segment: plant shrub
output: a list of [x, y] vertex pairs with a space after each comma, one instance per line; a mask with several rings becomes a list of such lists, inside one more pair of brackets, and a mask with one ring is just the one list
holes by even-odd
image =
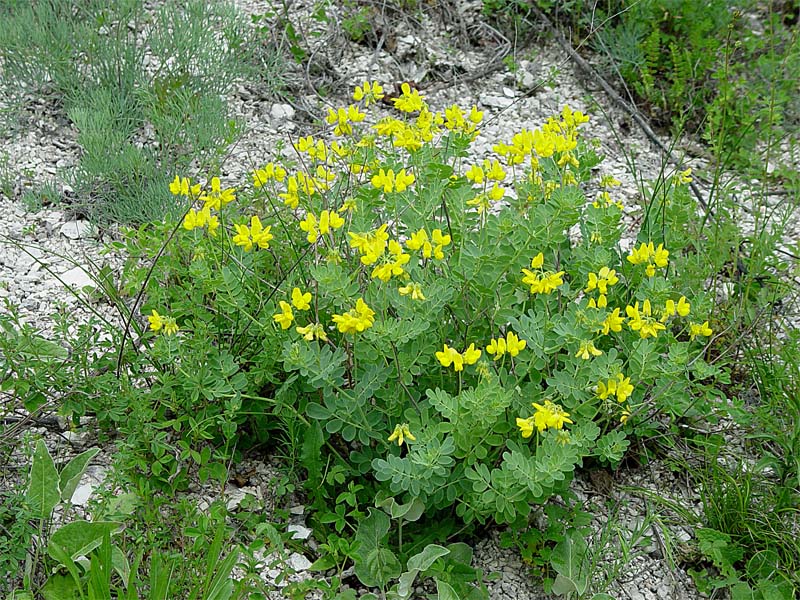
[[[252, 172], [252, 182], [236, 190], [223, 188], [216, 177], [203, 186], [177, 175], [170, 191], [191, 205], [182, 221], [130, 231], [127, 246], [132, 257], [125, 276], [130, 293], [145, 285], [147, 330], [141, 332], [141, 352], [128, 378], [146, 377], [148, 386], [135, 385], [113, 400], [127, 410], [104, 410], [126, 434], [128, 453], [149, 487], [181, 484], [187, 462], [198, 464], [204, 477], [224, 476], [223, 458], [258, 443], [279, 443], [300, 460], [311, 495], [332, 498], [355, 481], [372, 498], [422, 501], [428, 517], [442, 511], [466, 521], [510, 523], [527, 516], [533, 506], [567, 490], [574, 471], [587, 458], [618, 465], [637, 427], [663, 411], [675, 393], [688, 394], [692, 368], [712, 330], [688, 290], [682, 289], [663, 239], [640, 239], [630, 251], [620, 249], [622, 205], [613, 195], [617, 182], [611, 174], [600, 174], [598, 197], [587, 199], [584, 191], [601, 159], [579, 133], [589, 117], [567, 107], [539, 128], [496, 141], [493, 157], [475, 161], [467, 153], [478, 134], [483, 113], [454, 106], [433, 113], [419, 93], [406, 85], [394, 103], [396, 114], [367, 126], [365, 109], [383, 96], [380, 86], [374, 83], [355, 89], [355, 103], [327, 114], [336, 141], [308, 138], [296, 140], [297, 160], [290, 164], [270, 163]], [[686, 186], [688, 170], [669, 179], [666, 196]]]

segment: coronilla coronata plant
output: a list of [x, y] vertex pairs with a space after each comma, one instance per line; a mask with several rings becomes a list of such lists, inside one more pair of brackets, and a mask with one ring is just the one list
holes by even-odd
[[[367, 119], [385, 93], [377, 82], [363, 82], [352, 94], [353, 103], [327, 112], [328, 135], [294, 140], [298, 161], [268, 162], [238, 186], [212, 177], [202, 186], [178, 173], [169, 190], [186, 204], [186, 217], [148, 284], [146, 311], [153, 339], [169, 335], [169, 360], [153, 361], [164, 373], [147, 392], [169, 404], [174, 419], [186, 421], [186, 443], [196, 452], [209, 445], [218, 461], [276, 431], [292, 431], [305, 440], [302, 454], [311, 496], [333, 499], [349, 481], [366, 494], [421, 504], [429, 517], [444, 513], [463, 521], [524, 521], [532, 507], [566, 491], [575, 469], [589, 456], [611, 461], [612, 440], [632, 436], [667, 404], [674, 388], [690, 394], [692, 374], [712, 333], [705, 302], [682, 287], [672, 259], [682, 250], [643, 231], [633, 246], [621, 243], [623, 199], [613, 194], [620, 181], [600, 168], [600, 159], [584, 136], [591, 117], [570, 107], [505, 139], [490, 140], [490, 156], [471, 157], [471, 145], [481, 134], [483, 113], [474, 106], [432, 109], [421, 92], [404, 83], [390, 113]], [[587, 199], [585, 192], [595, 175], [601, 194]], [[187, 460], [199, 455], [204, 469], [215, 460], [189, 451]], [[673, 185], [680, 190], [689, 176], [679, 175]]]

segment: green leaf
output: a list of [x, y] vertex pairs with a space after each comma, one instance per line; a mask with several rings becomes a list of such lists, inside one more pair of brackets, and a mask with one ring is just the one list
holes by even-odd
[[34, 517], [41, 520], [49, 518], [52, 511], [59, 502], [61, 497], [59, 490], [59, 477], [53, 460], [43, 440], [38, 440], [35, 448], [29, 480], [29, 484], [26, 494], [26, 500]]
[[368, 584], [361, 580], [366, 585], [377, 586], [382, 588], [386, 586], [390, 580], [399, 577], [402, 571], [401, 565], [395, 554], [387, 548], [383, 547], [378, 547], [366, 554], [362, 563], [366, 572], [373, 582]]
[[81, 598], [79, 587], [71, 576], [62, 574], [53, 574], [47, 581], [43, 587], [41, 593], [44, 600], [75, 600]]
[[308, 570], [311, 571], [326, 571], [332, 568], [337, 564], [335, 559], [329, 554], [325, 554], [327, 555], [322, 556], [312, 563]]
[[569, 593], [576, 593], [579, 597], [584, 594], [588, 586], [589, 581], [588, 574], [589, 566], [588, 547], [582, 535], [576, 529], [569, 529], [563, 540], [556, 545], [551, 554], [551, 565], [558, 574], [553, 585], [553, 592], [560, 595], [565, 595]]
[[99, 448], [90, 448], [69, 461], [60, 474], [61, 501], [69, 502], [90, 460], [99, 452]]
[[108, 521], [90, 522], [83, 520], [79, 520], [67, 524], [52, 534], [48, 546], [48, 552], [54, 559], [59, 560], [53, 552], [53, 548], [59, 548], [66, 552], [71, 559], [75, 561], [78, 557], [87, 555], [101, 544], [104, 535], [113, 533], [120, 529], [120, 524]]
[[112, 548], [112, 564], [114, 569], [120, 577], [123, 583], [123, 587], [127, 588], [129, 583], [131, 570], [130, 564], [125, 554], [118, 546], [114, 545]]
[[425, 505], [420, 499], [415, 497], [409, 502], [405, 504], [401, 504], [397, 503], [394, 497], [389, 497], [377, 503], [377, 507], [384, 509], [393, 519], [401, 519], [412, 522], [417, 521], [422, 515], [425, 509]]
[[454, 588], [447, 583], [440, 580], [436, 579], [437, 592], [438, 596], [437, 595], [438, 600], [461, 600]]
[[[386, 575], [384, 568], [392, 559], [374, 553], [382, 547], [388, 533], [390, 525], [390, 519], [384, 512], [370, 508], [367, 517], [360, 523], [354, 539], [359, 543], [360, 560], [355, 561], [355, 573], [362, 584], [371, 587], [386, 585], [382, 578]], [[397, 577], [401, 573], [398, 561], [397, 566]], [[373, 568], [377, 569], [377, 572], [373, 572]]]
[[424, 573], [438, 559], [451, 553], [449, 549], [436, 544], [428, 544], [421, 552], [408, 559], [407, 566], [408, 570], [417, 570]]

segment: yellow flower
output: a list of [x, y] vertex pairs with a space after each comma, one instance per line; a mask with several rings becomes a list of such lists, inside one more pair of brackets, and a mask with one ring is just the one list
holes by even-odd
[[211, 191], [200, 196], [200, 199], [204, 201], [206, 207], [216, 210], [220, 210], [221, 207], [235, 200], [235, 190], [232, 188], [221, 189], [220, 179], [214, 176], [211, 180]]
[[703, 324], [690, 323], [690, 337], [693, 341], [697, 336], [702, 336], [707, 337], [711, 336], [713, 332], [709, 326], [709, 322], [705, 321]]
[[409, 427], [407, 423], [403, 423], [395, 426], [393, 433], [389, 436], [388, 441], [390, 442], [397, 441], [398, 446], [402, 446], [402, 445], [406, 439], [410, 441], [416, 441], [416, 437], [410, 432]]
[[685, 170], [679, 172], [677, 177], [678, 183], [683, 184], [689, 183], [694, 179], [691, 177], [692, 169], [688, 168]]
[[681, 296], [678, 302], [676, 304], [672, 299], [668, 299], [665, 304], [664, 312], [662, 318], [662, 322], [664, 322], [670, 317], [676, 314], [682, 317], [688, 316], [690, 312], [690, 303], [686, 300], [685, 296]]
[[312, 296], [310, 292], [302, 293], [299, 287], [294, 287], [292, 291], [291, 298], [292, 305], [299, 310], [305, 311], [310, 309], [310, 303]]
[[176, 321], [173, 317], [164, 317], [163, 330], [164, 334], [169, 336], [174, 335], [178, 332], [179, 328]]
[[[538, 274], [526, 269], [522, 269], [524, 276], [522, 282], [530, 286], [530, 293], [535, 294], [540, 293], [545, 294], [549, 294], [563, 284], [563, 279], [564, 271], [560, 271], [556, 273], [550, 272], [544, 272], [540, 268]], [[537, 264], [541, 265], [543, 259], [541, 253], [532, 260], [532, 265]]]
[[620, 308], [615, 308], [613, 312], [608, 314], [602, 325], [602, 331], [604, 335], [608, 335], [610, 331], [619, 332], [622, 330], [622, 325], [625, 318], [620, 315]]
[[274, 315], [273, 316], [274, 321], [280, 324], [282, 329], [285, 330], [289, 328], [294, 320], [294, 317], [291, 305], [284, 301], [280, 301], [281, 312]]
[[616, 394], [618, 402], [625, 402], [634, 390], [634, 386], [630, 382], [630, 377], [625, 377], [621, 372], [617, 376], [617, 385]]
[[494, 360], [497, 360], [507, 352], [511, 357], [515, 357], [525, 348], [527, 344], [526, 340], [521, 340], [512, 331], [508, 331], [505, 338], [492, 339], [490, 343], [486, 348], [486, 353], [494, 355]]
[[434, 246], [433, 253], [434, 258], [441, 261], [444, 257], [442, 249], [451, 243], [451, 236], [448, 234], [443, 234], [441, 229], [434, 229], [432, 232], [432, 241]]
[[505, 172], [500, 164], [497, 160], [492, 161], [491, 165], [489, 165], [489, 161], [485, 159], [484, 165], [487, 169], [486, 175], [487, 179], [499, 182], [504, 180], [506, 176], [506, 172]]
[[519, 352], [525, 348], [527, 344], [526, 340], [520, 340], [517, 335], [510, 331], [506, 334], [506, 341], [507, 351], [512, 357], [516, 357], [519, 353]]
[[616, 380], [612, 379], [607, 382], [599, 381], [596, 387], [595, 391], [600, 400], [606, 400], [607, 398], [616, 394], [617, 384]]
[[600, 293], [604, 295], [608, 293], [607, 288], [616, 284], [619, 280], [616, 274], [616, 271], [605, 266], [596, 273], [592, 272], [588, 273], [588, 284], [584, 291], [587, 293], [594, 291], [596, 288]]
[[471, 343], [469, 347], [464, 351], [463, 355], [463, 359], [465, 364], [470, 365], [475, 364], [480, 357], [482, 353], [480, 349], [476, 349], [474, 343]]
[[384, 96], [383, 89], [378, 82], [374, 81], [372, 83], [365, 81], [362, 86], [354, 88], [353, 99], [359, 101], [364, 100], [364, 105], [368, 106], [372, 103], [381, 100]]
[[664, 250], [663, 244], [659, 244], [655, 251], [653, 255], [653, 259], [657, 267], [662, 268], [668, 266], [668, 259], [669, 253], [665, 248]]
[[183, 196], [195, 198], [199, 196], [201, 189], [201, 185], [199, 184], [191, 185], [190, 179], [186, 177], [182, 178], [176, 175], [174, 179], [169, 185], [169, 189], [172, 194], [178, 196]]
[[355, 308], [341, 315], [337, 314], [332, 314], [332, 319], [340, 332], [353, 334], [362, 332], [371, 327], [374, 323], [374, 313], [363, 300], [363, 298], [358, 298]]
[[593, 341], [588, 341], [584, 340], [581, 341], [579, 350], [575, 356], [584, 360], [588, 360], [592, 357], [600, 356], [604, 353], [594, 346]]
[[443, 367], [447, 368], [453, 365], [455, 371], [462, 371], [463, 369], [464, 359], [462, 355], [453, 348], [450, 347], [446, 344], [444, 344], [444, 349], [440, 352], [436, 352], [435, 355]]
[[415, 178], [413, 174], [405, 172], [405, 169], [401, 169], [396, 175], [392, 169], [385, 170], [381, 168], [378, 174], [373, 176], [371, 180], [374, 187], [381, 189], [386, 193], [390, 193], [394, 191], [400, 193], [406, 190], [409, 185], [414, 182]]
[[296, 327], [296, 331], [303, 336], [305, 340], [310, 341], [314, 339], [325, 341], [329, 340], [328, 339], [323, 326], [317, 322], [303, 327], [299, 326]]
[[317, 229], [317, 220], [313, 213], [309, 211], [306, 215], [305, 219], [299, 223], [299, 228], [307, 233], [307, 240], [310, 244], [314, 244], [317, 240], [319, 236], [319, 233]]
[[405, 286], [400, 287], [398, 290], [401, 295], [411, 295], [412, 300], [418, 301], [422, 301], [426, 300], [421, 288], [420, 284], [415, 282], [411, 282]]
[[654, 276], [656, 267], [662, 268], [667, 266], [669, 253], [661, 244], [655, 249], [652, 241], [648, 243], [641, 243], [639, 247], [634, 249], [626, 258], [630, 263], [635, 265], [647, 263], [646, 271], [646, 275], [650, 277]]
[[272, 226], [263, 227], [258, 216], [252, 216], [250, 227], [242, 224], [235, 224], [234, 227], [237, 233], [232, 240], [238, 246], [243, 247], [246, 252], [252, 250], [254, 245], [264, 249], [269, 249], [269, 242], [274, 238], [270, 232]]
[[602, 175], [600, 181], [600, 187], [605, 188], [611, 188], [620, 186], [621, 182], [611, 175]]
[[522, 437], [527, 438], [531, 437], [534, 429], [534, 417], [525, 418], [525, 419], [517, 417], [516, 420], [516, 425], [520, 428]]
[[429, 243], [428, 236], [424, 229], [421, 229], [416, 232], [412, 234], [406, 242], [406, 246], [409, 250], [416, 251], [423, 247], [424, 243]]
[[541, 252], [540, 252], [532, 259], [531, 263], [531, 267], [535, 269], [541, 269], [543, 265], [544, 259], [543, 253]]
[[639, 302], [637, 301], [634, 306], [626, 306], [626, 312], [628, 319], [628, 326], [633, 331], [638, 331], [642, 339], [649, 337], [657, 337], [658, 332], [666, 329], [664, 324], [653, 318], [652, 313], [651, 305], [649, 300], [645, 300], [641, 312], [639, 310]]
[[492, 339], [490, 343], [486, 348], [487, 355], [488, 354], [494, 355], [494, 360], [497, 360], [505, 354], [506, 350], [506, 341], [503, 337], [496, 339]]
[[466, 172], [464, 176], [475, 184], [483, 184], [485, 175], [483, 170], [480, 166], [476, 165], [472, 165]]
[[252, 172], [253, 184], [255, 188], [260, 188], [272, 179], [282, 182], [286, 176], [286, 171], [279, 165], [270, 162], [262, 169], [257, 169]]
[[483, 117], [483, 111], [479, 111], [475, 105], [473, 105], [468, 116], [469, 121], [477, 125], [482, 121]]
[[147, 317], [149, 322], [149, 326], [151, 330], [157, 332], [163, 327], [164, 323], [164, 318], [153, 308], [151, 315]]
[[173, 317], [160, 315], [154, 308], [151, 314], [148, 318], [150, 329], [155, 332], [161, 331], [168, 336], [174, 335], [179, 331], [179, 327], [176, 321]]
[[549, 400], [545, 400], [544, 405], [533, 403], [533, 407], [537, 410], [532, 418], [535, 426], [541, 432], [548, 428], [551, 428], [559, 430], [563, 428], [563, 425], [567, 423], [571, 424], [573, 423], [569, 418], [569, 413], [565, 412], [561, 406], [553, 403]]
[[406, 81], [401, 86], [401, 96], [393, 100], [395, 108], [403, 112], [409, 113], [422, 110], [425, 105], [423, 98], [416, 89], [412, 90], [410, 86]]

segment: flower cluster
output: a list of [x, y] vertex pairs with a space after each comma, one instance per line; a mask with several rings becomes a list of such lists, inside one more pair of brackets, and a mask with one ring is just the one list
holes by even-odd
[[378, 189], [382, 189], [384, 193], [393, 193], [391, 192], [403, 193], [415, 180], [413, 173], [406, 173], [405, 169], [401, 169], [396, 173], [391, 169], [385, 170], [381, 167], [378, 174], [374, 175], [371, 180], [372, 185]]
[[630, 381], [630, 377], [625, 377], [622, 373], [618, 373], [616, 377], [603, 381], [599, 381], [595, 390], [597, 395], [602, 401], [612, 396], [616, 396], [618, 402], [624, 403], [633, 392], [634, 388]]
[[660, 243], [656, 249], [652, 241], [647, 243], [642, 243], [639, 247], [634, 249], [627, 257], [628, 262], [634, 265], [647, 264], [645, 272], [648, 277], [654, 277], [656, 267], [663, 268], [668, 265], [668, 260], [669, 252]]
[[600, 293], [596, 301], [594, 298], [590, 299], [588, 306], [592, 308], [603, 308], [607, 306], [607, 299], [608, 287], [614, 285], [620, 281], [614, 269], [610, 269], [605, 265], [596, 273], [591, 271], [588, 275], [588, 282], [587, 286], [584, 290], [585, 294], [596, 290]]
[[564, 271], [553, 272], [543, 270], [544, 258], [543, 253], [539, 252], [531, 261], [531, 268], [536, 269], [536, 272], [523, 268], [522, 271], [525, 276], [521, 281], [525, 284], [530, 285], [530, 290], [531, 294], [549, 294], [563, 284], [563, 279]]
[[641, 338], [645, 339], [649, 337], [657, 337], [659, 331], [665, 330], [665, 326], [663, 322], [656, 318], [653, 314], [650, 300], [646, 299], [643, 303], [641, 311], [638, 300], [633, 306], [626, 306], [626, 313], [628, 317], [628, 325], [631, 330], [638, 332]]
[[273, 238], [271, 231], [271, 226], [263, 226], [258, 216], [253, 215], [250, 220], [250, 226], [243, 224], [233, 224], [237, 234], [231, 239], [233, 243], [241, 247], [247, 252], [251, 251], [254, 246], [263, 249], [269, 249], [269, 243]]
[[487, 354], [493, 355], [495, 360], [500, 359], [504, 354], [508, 353], [512, 358], [517, 356], [521, 350], [525, 348], [527, 344], [527, 340], [520, 340], [516, 334], [511, 331], [508, 331], [505, 338], [501, 337], [496, 339], [492, 339], [490, 343], [486, 348]]
[[323, 210], [320, 214], [319, 221], [311, 211], [307, 212], [305, 219], [299, 223], [299, 228], [307, 233], [307, 241], [312, 244], [316, 243], [320, 235], [326, 235], [332, 230], [341, 228], [345, 223], [344, 219], [340, 217], [338, 213], [334, 211]]
[[338, 329], [342, 333], [347, 333], [351, 334], [360, 333], [371, 327], [374, 323], [374, 311], [369, 308], [362, 298], [359, 298], [354, 308], [343, 314], [333, 314], [332, 318]]
[[437, 228], [432, 231], [430, 239], [425, 229], [421, 229], [411, 235], [406, 242], [406, 246], [409, 250], [414, 251], [421, 250], [422, 257], [428, 259], [432, 257], [438, 260], [444, 260], [443, 248], [451, 244], [451, 236], [448, 234], [443, 234], [442, 230]]
[[151, 315], [148, 316], [149, 328], [155, 332], [163, 331], [164, 334], [168, 336], [174, 335], [180, 330], [174, 317], [161, 315], [153, 308]]
[[445, 344], [443, 350], [434, 354], [444, 368], [448, 368], [452, 365], [456, 372], [463, 371], [464, 364], [471, 365], [476, 363], [482, 354], [481, 350], [475, 348], [475, 344], [471, 343], [469, 347], [462, 353], [459, 352]]
[[564, 425], [574, 423], [569, 418], [570, 414], [564, 411], [560, 405], [556, 404], [549, 400], [545, 400], [543, 405], [533, 403], [532, 405], [536, 410], [533, 416], [526, 418], [516, 418], [516, 424], [520, 428], [522, 437], [527, 438], [531, 437], [535, 428], [540, 433], [550, 428], [558, 430], [562, 429]]
[[396, 425], [392, 433], [388, 438], [389, 442], [397, 441], [398, 446], [401, 446], [407, 440], [412, 441], [416, 441], [416, 437], [411, 432], [407, 423], [403, 423]]

